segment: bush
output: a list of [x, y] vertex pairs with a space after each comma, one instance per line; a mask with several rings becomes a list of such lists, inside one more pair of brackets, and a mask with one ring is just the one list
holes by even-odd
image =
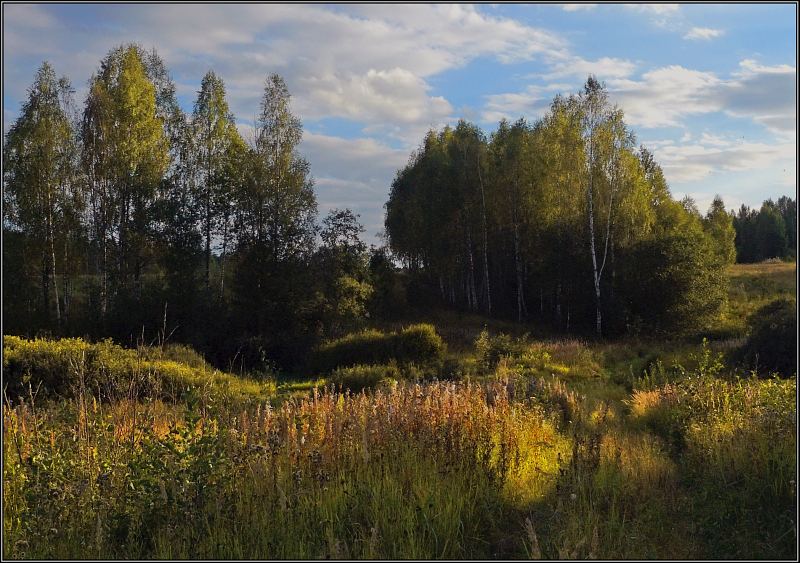
[[398, 332], [386, 333], [373, 329], [351, 334], [339, 339], [322, 344], [316, 351], [312, 360], [312, 369], [318, 372], [327, 373], [341, 367], [348, 367], [358, 365], [375, 365], [386, 364], [393, 360], [402, 365], [414, 363], [420, 365], [430, 366], [441, 362], [445, 353], [445, 344], [432, 325], [426, 324], [417, 324], [405, 328]]
[[177, 362], [198, 369], [205, 369], [209, 367], [203, 355], [199, 353], [189, 346], [182, 344], [167, 344], [162, 347], [155, 346], [142, 349], [146, 358], [150, 360], [167, 360]]
[[132, 391], [139, 398], [158, 398], [178, 401], [200, 389], [206, 397], [234, 397], [238, 399], [263, 399], [273, 395], [275, 388], [274, 382], [261, 383], [203, 367], [194, 367], [167, 358], [180, 356], [197, 363], [199, 356], [186, 347], [160, 349], [144, 348], [137, 350], [125, 349], [108, 340], [92, 344], [76, 338], [55, 340], [42, 339], [28, 340], [13, 336], [3, 336], [3, 374], [10, 397], [27, 396], [30, 392], [38, 390], [38, 396], [74, 396], [81, 392], [93, 394], [102, 399], [117, 399], [129, 396]]
[[475, 342], [476, 351], [479, 359], [485, 369], [489, 371], [494, 370], [498, 365], [501, 359], [520, 354], [523, 352], [524, 345], [521, 339], [515, 341], [511, 336], [501, 333], [493, 337], [489, 335], [488, 330], [484, 328], [478, 337]]
[[756, 311], [749, 319], [750, 329], [750, 335], [747, 341], [735, 354], [736, 358], [747, 367], [755, 370], [762, 374], [772, 373], [776, 372], [787, 377], [797, 372], [797, 340], [796, 301], [792, 298], [782, 298], [773, 301]]
[[433, 325], [420, 323], [404, 328], [393, 339], [394, 343], [395, 359], [401, 363], [414, 363], [428, 365], [439, 362], [443, 359], [446, 348], [445, 344]]
[[380, 384], [390, 384], [401, 378], [401, 373], [396, 365], [358, 365], [349, 367], [336, 369], [332, 374], [329, 381], [338, 387], [355, 392], [376, 387]]
[[724, 274], [724, 264], [720, 261], [707, 237], [701, 233], [687, 232], [642, 241], [627, 251], [622, 263], [622, 283], [629, 327], [661, 333], [686, 332], [706, 325], [720, 314], [726, 298], [727, 280]]

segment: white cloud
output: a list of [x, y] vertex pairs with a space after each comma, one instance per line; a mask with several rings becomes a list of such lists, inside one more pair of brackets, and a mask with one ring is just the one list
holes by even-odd
[[299, 149], [312, 165], [321, 215], [333, 208], [348, 207], [360, 214], [368, 237], [374, 236], [383, 226], [383, 204], [387, 201], [389, 185], [396, 171], [404, 166], [408, 159], [408, 151], [404, 149], [395, 149], [371, 138], [346, 139], [339, 137], [306, 132]]
[[594, 61], [581, 58], [582, 57], [573, 57], [566, 61], [555, 64], [552, 71], [546, 74], [542, 75], [542, 78], [549, 80], [571, 76], [575, 76], [584, 81], [589, 74], [593, 74], [600, 80], [605, 80], [613, 78], [624, 78], [630, 76], [634, 71], [636, 67], [635, 63], [631, 61], [623, 59], [608, 57], [602, 57]]
[[796, 68], [789, 65], [763, 66], [750, 59], [746, 59], [740, 62], [740, 71], [734, 75], [733, 80], [728, 81], [720, 93], [724, 110], [731, 115], [738, 117], [750, 117], [774, 132], [783, 135], [796, 136], [797, 125], [796, 108]]
[[720, 105], [707, 93], [721, 82], [713, 73], [692, 70], [676, 65], [672, 65], [644, 73], [641, 80], [609, 80], [610, 97], [621, 106], [625, 113], [627, 121], [632, 125], [648, 127], [678, 126], [684, 116], [715, 111]]
[[570, 12], [586, 10], [591, 10], [597, 7], [598, 4], [588, 3], [570, 3], [566, 4], [562, 4], [562, 9], [565, 11]]
[[621, 79], [609, 81], [609, 91], [611, 96], [623, 109], [629, 124], [647, 127], [680, 126], [684, 118], [696, 114], [723, 112], [736, 117], [749, 118], [776, 133], [787, 135], [796, 134], [796, 68], [788, 65], [762, 66], [751, 60], [747, 59], [740, 63], [740, 70], [727, 79], [719, 78], [715, 73], [692, 70], [676, 65], [656, 69], [643, 74], [640, 80]]
[[41, 6], [34, 4], [9, 4], [3, 7], [3, 13], [4, 25], [11, 30], [22, 28], [47, 29], [55, 26], [57, 22], [55, 18], [50, 14]]
[[[22, 98], [29, 77], [18, 75], [21, 60], [51, 56], [58, 71], [67, 73], [82, 86], [108, 49], [121, 42], [135, 40], [147, 47], [155, 45], [187, 96], [210, 67], [225, 79], [232, 110], [247, 120], [256, 112], [266, 73], [281, 72], [294, 96], [294, 107], [306, 120], [324, 116], [356, 119], [373, 130], [392, 131], [400, 139], [449, 117], [452, 108], [446, 99], [431, 93], [428, 78], [449, 69], [461, 67], [477, 57], [490, 57], [504, 64], [534, 59], [556, 62], [568, 59], [567, 45], [557, 34], [507, 18], [483, 13], [472, 5], [410, 5], [402, 7], [359, 4], [332, 8], [319, 5], [284, 5], [200, 5], [190, 8], [174, 5], [100, 7], [99, 25], [80, 27], [60, 17], [55, 21], [44, 8], [11, 6], [17, 13], [13, 30], [4, 29], [4, 63], [5, 81], [13, 85], [12, 97]], [[47, 22], [54, 27], [45, 34], [35, 33], [36, 22]]]
[[683, 37], [684, 39], [693, 40], [710, 40], [722, 36], [725, 32], [719, 29], [700, 27], [692, 27]]
[[399, 67], [386, 70], [369, 69], [366, 73], [358, 75], [353, 74], [344, 76], [336, 73], [298, 78], [298, 90], [311, 93], [298, 105], [299, 113], [308, 118], [318, 118], [332, 115], [354, 119], [368, 123], [406, 123], [437, 122], [449, 115], [452, 110], [450, 103], [441, 96], [432, 96], [428, 94], [429, 87], [425, 81], [408, 70]]
[[488, 123], [496, 123], [503, 119], [514, 121], [522, 117], [530, 117], [535, 118], [544, 114], [549, 107], [556, 90], [566, 85], [553, 84], [555, 85], [541, 86], [529, 85], [524, 92], [496, 94], [486, 96], [486, 103], [480, 119]]
[[780, 167], [785, 169], [788, 164], [792, 168], [796, 151], [796, 143], [792, 142], [762, 143], [728, 139], [704, 133], [700, 140], [690, 144], [670, 145], [659, 146], [655, 143], [644, 143], [652, 148], [654, 154], [663, 169], [668, 182], [680, 184], [701, 181], [712, 175], [724, 172], [739, 172], [759, 170]]
[[680, 23], [683, 19], [679, 4], [649, 3], [651, 4], [623, 4], [629, 10], [639, 12], [647, 16], [650, 22], [657, 27], [667, 29], [671, 31], [678, 31]]

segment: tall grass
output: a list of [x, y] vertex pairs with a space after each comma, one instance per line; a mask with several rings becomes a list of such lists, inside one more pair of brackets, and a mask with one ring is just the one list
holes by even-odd
[[[202, 392], [207, 387], [190, 385], [183, 395], [105, 393], [101, 377], [110, 373], [121, 381], [144, 381], [141, 365], [159, 375], [169, 360], [158, 351], [112, 349], [125, 369], [101, 371], [103, 345], [11, 341], [10, 364], [22, 378], [22, 390], [4, 405], [4, 556], [19, 558], [478, 558], [501, 557], [586, 558], [792, 558], [796, 556], [796, 379], [736, 379], [713, 343], [589, 343], [572, 340], [530, 342], [523, 338], [491, 340], [464, 361], [479, 368], [460, 382], [404, 382], [405, 373], [420, 373], [408, 365], [358, 366], [334, 370], [323, 389], [299, 381], [283, 387], [281, 401], [265, 402], [257, 392]], [[69, 381], [69, 394], [36, 394], [33, 377], [45, 383]], [[62, 360], [74, 350], [98, 356], [83, 363]], [[223, 373], [239, 391], [251, 384]], [[194, 376], [214, 380], [200, 364]], [[499, 350], [493, 370], [484, 360]]]
[[[390, 557], [415, 558], [491, 556], [510, 531], [503, 528], [504, 512], [513, 503], [527, 504], [543, 496], [555, 484], [558, 460], [567, 458], [568, 448], [546, 419], [510, 400], [507, 387], [497, 382], [485, 385], [444, 383], [420, 385], [403, 384], [371, 395], [315, 391], [309, 398], [288, 401], [274, 409], [267, 405], [204, 416], [198, 411], [158, 402], [141, 406], [126, 402], [104, 403], [88, 398], [42, 406], [28, 402], [4, 408], [5, 554], [9, 557], [243, 558]], [[514, 539], [505, 549], [522, 550], [521, 539]]]

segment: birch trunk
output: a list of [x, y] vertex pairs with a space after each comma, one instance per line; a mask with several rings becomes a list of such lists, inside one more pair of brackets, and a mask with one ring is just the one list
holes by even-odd
[[487, 314], [491, 317], [491, 294], [489, 274], [488, 263], [488, 230], [486, 214], [485, 192], [481, 172], [480, 158], [478, 155], [477, 166], [478, 177], [481, 191], [482, 207], [483, 245], [483, 255], [484, 277], [486, 291], [487, 307]]
[[56, 265], [56, 257], [54, 237], [54, 228], [52, 214], [52, 203], [50, 194], [48, 194], [48, 229], [49, 249], [51, 264], [50, 270], [52, 273], [53, 287], [54, 291], [56, 314], [56, 319], [59, 325], [61, 324], [61, 314], [58, 289], [58, 285]]
[[517, 298], [518, 322], [522, 322], [524, 306], [523, 281], [523, 275], [520, 261], [519, 238], [519, 229], [515, 220], [514, 231], [514, 241], [515, 263], [515, 269], [517, 285]]
[[592, 259], [594, 288], [596, 300], [596, 332], [598, 336], [602, 336], [601, 292], [600, 285], [600, 273], [597, 263], [597, 255], [595, 245], [595, 229], [594, 220], [593, 197], [593, 183], [590, 174], [589, 187], [587, 191], [588, 197], [590, 244], [590, 250]]

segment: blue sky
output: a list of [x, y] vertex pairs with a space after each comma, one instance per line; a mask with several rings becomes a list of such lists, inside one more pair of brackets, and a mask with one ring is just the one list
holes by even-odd
[[225, 80], [231, 107], [246, 139], [249, 135], [267, 73], [283, 74], [293, 96], [293, 107], [306, 127], [301, 152], [311, 162], [321, 214], [334, 207], [349, 207], [360, 213], [370, 243], [382, 228], [383, 206], [396, 170], [403, 166], [428, 129], [467, 118], [491, 133], [501, 117], [537, 119], [557, 93], [577, 92], [590, 72], [606, 83], [612, 100], [621, 106], [639, 142], [649, 147], [662, 165], [674, 196], [692, 195], [703, 211], [718, 192], [729, 208], [758, 205], [767, 197], [796, 196], [796, 4], [660, 4], [338, 5], [111, 5], [3, 4], [3, 127], [5, 132], [16, 117], [36, 68], [46, 59], [72, 80], [79, 107], [85, 98], [87, 81], [103, 56], [115, 45], [132, 41], [157, 49], [172, 73], [183, 108], [190, 111], [203, 74], [212, 68]]

